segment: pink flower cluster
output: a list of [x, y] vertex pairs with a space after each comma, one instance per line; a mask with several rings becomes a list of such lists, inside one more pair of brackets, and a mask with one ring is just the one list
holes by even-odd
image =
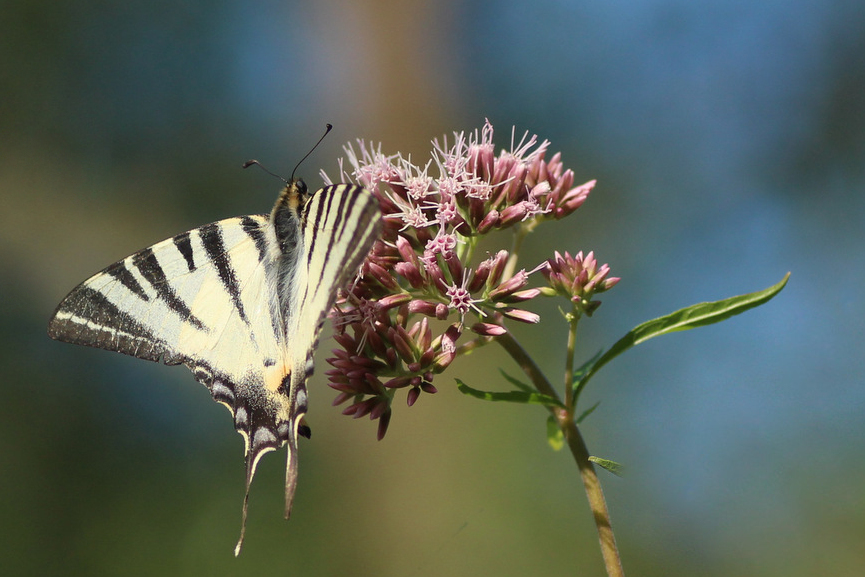
[[556, 250], [554, 258], [547, 261], [547, 265], [541, 269], [542, 274], [547, 278], [552, 292], [571, 300], [577, 312], [590, 316], [602, 303], [591, 299], [597, 293], [604, 292], [619, 282], [620, 278], [616, 277], [608, 277], [611, 268], [606, 264], [599, 266], [592, 251], [584, 256], [581, 251], [572, 257], [567, 251], [562, 255]]
[[[385, 156], [379, 147], [358, 141], [358, 150], [349, 144], [345, 149], [351, 169], [347, 175], [341, 165], [342, 180], [360, 183], [378, 196], [385, 222], [384, 231], [364, 263], [359, 278], [343, 296], [332, 312], [338, 346], [328, 362], [332, 367], [327, 373], [330, 386], [340, 392], [333, 404], [350, 403], [343, 414], [379, 419], [378, 438], [387, 431], [395, 390], [408, 388], [407, 402], [411, 407], [423, 392], [434, 393], [433, 377], [446, 369], [459, 353], [457, 343], [466, 331], [466, 316], [476, 317], [468, 328], [481, 338], [506, 334], [506, 320], [537, 323], [540, 316], [521, 307], [526, 302], [542, 294], [556, 294], [571, 278], [562, 266], [554, 259], [530, 271], [513, 272], [516, 255], [502, 249], [472, 265], [479, 240], [492, 230], [515, 227], [530, 230], [543, 220], [564, 218], [583, 204], [596, 181], [573, 187], [574, 173], [563, 168], [559, 152], [546, 161], [548, 141], [538, 142], [535, 136], [511, 144], [510, 150], [494, 154], [493, 126], [487, 121], [482, 130], [468, 134], [455, 132], [453, 144], [435, 141], [431, 160], [421, 167], [399, 155]], [[528, 288], [529, 276], [540, 269], [555, 284], [544, 288]], [[609, 269], [605, 264], [596, 274], [606, 275]], [[607, 289], [619, 279], [606, 279]]]

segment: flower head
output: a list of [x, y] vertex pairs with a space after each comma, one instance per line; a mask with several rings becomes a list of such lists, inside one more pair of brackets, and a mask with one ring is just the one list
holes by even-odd
[[[512, 131], [510, 147], [495, 155], [493, 126], [487, 121], [481, 129], [434, 141], [431, 159], [422, 167], [399, 155], [385, 155], [380, 146], [361, 141], [345, 147], [348, 166], [339, 165], [342, 177], [362, 184], [378, 197], [385, 222], [383, 234], [366, 259], [359, 278], [338, 301], [332, 315], [339, 347], [328, 360], [330, 386], [338, 391], [335, 404], [347, 404], [346, 415], [379, 419], [379, 437], [383, 436], [391, 418], [393, 397], [398, 390], [407, 389], [407, 405], [414, 405], [423, 393], [435, 393], [434, 377], [447, 369], [460, 353], [459, 342], [468, 326], [477, 339], [492, 339], [507, 333], [506, 322], [538, 323], [540, 316], [522, 308], [545, 290], [528, 286], [532, 272], [515, 271], [516, 256], [503, 249], [476, 260], [472, 257], [480, 239], [494, 230], [524, 227], [527, 232], [541, 221], [566, 217], [583, 203], [595, 181], [574, 188], [574, 172], [564, 169], [558, 152], [546, 161], [549, 142], [525, 133], [520, 139]], [[567, 273], [545, 264], [544, 274], [564, 284]]]
[[550, 287], [557, 293], [570, 299], [579, 312], [590, 316], [602, 302], [592, 300], [594, 295], [605, 291], [612, 287], [619, 282], [620, 278], [616, 277], [608, 277], [610, 270], [609, 265], [605, 264], [599, 267], [592, 251], [584, 256], [581, 251], [572, 257], [567, 251], [563, 254], [555, 252], [554, 258], [547, 261], [546, 266], [541, 269], [543, 274], [548, 279]]

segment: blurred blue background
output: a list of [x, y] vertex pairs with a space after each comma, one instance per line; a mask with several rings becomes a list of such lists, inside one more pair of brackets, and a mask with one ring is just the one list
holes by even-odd
[[[311, 575], [600, 575], [603, 571], [594, 530], [574, 463], [546, 446], [542, 408], [481, 403], [455, 392], [454, 375], [479, 388], [506, 388], [496, 369], [517, 370], [490, 346], [456, 364], [436, 382], [440, 390], [411, 409], [397, 406], [387, 439], [375, 442], [375, 424], [342, 418], [320, 373], [311, 385], [313, 439], [301, 446], [300, 482], [291, 522], [281, 520], [282, 452], [264, 459], [253, 488], [246, 550], [233, 560], [243, 486], [242, 445], [225, 412], [186, 371], [50, 341], [44, 331], [53, 307], [75, 284], [115, 260], [170, 235], [222, 217], [269, 211], [280, 183], [239, 166], [252, 156], [286, 175], [330, 121], [336, 127], [301, 172], [316, 187], [318, 166], [335, 176], [342, 143], [361, 136], [425, 162], [431, 138], [493, 122], [499, 147], [509, 146], [511, 125], [549, 139], [581, 182], [597, 177], [600, 184], [576, 215], [538, 231], [527, 244], [524, 265], [532, 266], [556, 250], [592, 250], [623, 279], [579, 335], [584, 359], [638, 323], [692, 303], [762, 289], [792, 271], [788, 287], [771, 303], [720, 325], [653, 340], [601, 371], [587, 391], [586, 404], [602, 402], [583, 428], [591, 452], [627, 464], [624, 479], [601, 473], [626, 572], [633, 575], [865, 575], [865, 389], [862, 376], [865, 264], [865, 8], [856, 0], [555, 2], [339, 2], [135, 1], [3, 1], [0, 35], [0, 356], [3, 377], [0, 428], [0, 554], [5, 575], [232, 575], [261, 571]], [[553, 303], [543, 303], [544, 325], [522, 329], [517, 335], [557, 382], [563, 364], [565, 331]]]

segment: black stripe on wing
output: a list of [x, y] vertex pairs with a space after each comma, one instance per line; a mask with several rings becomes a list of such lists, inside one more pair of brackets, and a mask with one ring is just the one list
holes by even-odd
[[143, 288], [135, 277], [127, 267], [124, 261], [120, 261], [108, 267], [103, 272], [107, 274], [119, 282], [131, 292], [137, 296], [142, 300], [146, 302], [150, 301], [150, 296], [145, 292]]
[[[132, 256], [132, 263], [156, 292], [159, 298], [166, 302], [170, 310], [197, 329], [204, 330], [206, 326], [192, 312], [188, 304], [178, 297], [157, 258], [151, 248], [146, 248]], [[121, 261], [118, 265], [124, 265], [125, 261]]]
[[[361, 195], [370, 194], [361, 187], [353, 185], [340, 184], [326, 187], [319, 191], [307, 206], [307, 212], [304, 219], [304, 225], [318, 231], [326, 229], [333, 232], [329, 234], [315, 234], [307, 248], [307, 267], [311, 264], [314, 252], [318, 250], [317, 243], [323, 237], [327, 237], [326, 259], [330, 257], [334, 242], [349, 230], [353, 233], [362, 226], [362, 222], [350, 222], [349, 227], [343, 228], [343, 222], [346, 218], [346, 213], [355, 208], [355, 202]], [[338, 202], [337, 208], [334, 212], [334, 199]], [[360, 242], [363, 239], [352, 239]], [[358, 211], [361, 215], [363, 211]]]
[[197, 269], [195, 262], [190, 236], [190, 232], [186, 232], [175, 236], [172, 240], [174, 245], [184, 258], [187, 264], [188, 272], [193, 272]]
[[232, 266], [223, 241], [222, 230], [217, 222], [198, 228], [198, 233], [209, 259], [216, 267], [220, 279], [226, 291], [229, 295], [241, 319], [248, 325], [250, 324], [240, 297], [241, 289], [233, 267]]
[[245, 216], [241, 218], [241, 225], [242, 229], [253, 241], [259, 253], [259, 261], [262, 262], [268, 260], [268, 244], [262, 224], [250, 216]]
[[301, 302], [316, 301], [322, 308], [318, 321], [319, 328], [333, 303], [337, 292], [356, 272], [381, 232], [382, 227], [379, 201], [367, 190], [357, 185], [339, 184], [322, 188], [306, 205], [303, 220], [307, 254], [308, 283]]
[[52, 338], [66, 342], [116, 351], [147, 360], [156, 361], [166, 352], [170, 357], [171, 349], [167, 344], [153, 335], [149, 329], [107, 299], [101, 292], [82, 285], [73, 291], [60, 303], [48, 327], [48, 334]]

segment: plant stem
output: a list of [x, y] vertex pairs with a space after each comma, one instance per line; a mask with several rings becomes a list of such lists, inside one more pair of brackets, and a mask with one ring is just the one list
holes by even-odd
[[531, 230], [527, 226], [521, 225], [516, 228], [513, 238], [513, 243], [509, 258], [502, 274], [502, 281], [507, 280], [511, 278], [515, 272], [519, 251], [524, 240]]
[[564, 379], [565, 393], [565, 404], [572, 414], [576, 407], [576, 400], [574, 397], [574, 386], [573, 379], [574, 371], [574, 357], [576, 345], [576, 337], [577, 329], [580, 318], [575, 307], [568, 316], [569, 324], [569, 329], [566, 358], [566, 366]]
[[458, 356], [470, 354], [474, 350], [493, 341], [493, 337], [489, 336], [480, 336], [457, 347], [456, 354]]
[[624, 573], [614, 534], [612, 528], [608, 509], [601, 485], [593, 465], [589, 458], [588, 450], [576, 424], [573, 420], [573, 415], [569, 412], [570, 419], [564, 428], [565, 438], [579, 468], [584, 487], [598, 532], [599, 542], [608, 577], [624, 577]]
[[[600, 483], [592, 463], [589, 459], [590, 455], [583, 439], [575, 422], [573, 408], [564, 410], [549, 408], [559, 423], [572, 454], [577, 463], [598, 533], [600, 546], [608, 577], [625, 577], [611, 524], [609, 513]], [[534, 361], [510, 333], [493, 338], [510, 354], [540, 393], [559, 399], [558, 394]], [[572, 359], [570, 366], [572, 375]]]
[[510, 355], [517, 363], [523, 371], [529, 378], [537, 390], [541, 393], [552, 397], [560, 401], [561, 400], [557, 392], [544, 375], [539, 367], [518, 342], [514, 339], [510, 332], [494, 337], [494, 340], [500, 344]]

